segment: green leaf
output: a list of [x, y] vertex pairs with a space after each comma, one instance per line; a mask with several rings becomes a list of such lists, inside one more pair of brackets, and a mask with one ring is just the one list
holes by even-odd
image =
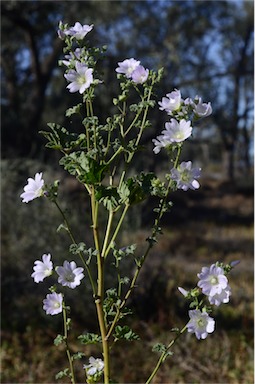
[[54, 345], [58, 346], [59, 345], [64, 342], [65, 339], [63, 335], [58, 334], [54, 340]]
[[69, 131], [65, 128], [60, 126], [60, 125], [53, 123], [48, 123], [48, 125], [51, 130], [52, 131], [40, 131], [39, 133], [43, 134], [43, 136], [49, 141], [46, 145], [46, 147], [54, 149], [61, 150], [65, 152], [69, 152], [75, 148], [78, 147], [81, 142], [85, 140], [85, 134], [81, 134], [79, 135], [75, 133], [69, 133]]
[[96, 200], [103, 204], [108, 210], [115, 210], [119, 207], [120, 203], [121, 200], [116, 187], [109, 186], [109, 187], [102, 186], [98, 186], [96, 190], [96, 192], [95, 196]]
[[117, 325], [115, 328], [115, 331], [113, 335], [115, 337], [115, 341], [116, 340], [124, 339], [128, 341], [138, 340], [140, 339], [138, 335], [129, 328], [130, 327], [126, 325], [124, 326]]
[[72, 355], [72, 359], [75, 360], [80, 359], [86, 356], [86, 354], [81, 352], [78, 352]]
[[70, 377], [70, 375], [69, 368], [67, 368], [62, 371], [58, 372], [55, 376], [55, 377], [57, 380], [62, 378], [65, 377]]
[[106, 164], [101, 164], [92, 158], [88, 156], [83, 152], [75, 152], [65, 156], [61, 158], [59, 163], [64, 166], [64, 167], [71, 175], [75, 175], [81, 183], [93, 185], [99, 183], [103, 180], [104, 176], [104, 172], [108, 169]]
[[161, 343], [157, 343], [152, 347], [152, 351], [155, 352], [161, 353], [165, 353], [167, 349], [166, 345], [165, 345]]
[[79, 254], [80, 252], [84, 252], [86, 249], [86, 244], [82, 242], [78, 244], [76, 244], [74, 243], [70, 245], [69, 250], [71, 253], [75, 254]]
[[118, 187], [117, 191], [119, 195], [120, 199], [120, 203], [125, 203], [127, 201], [130, 194], [130, 191], [126, 183], [124, 182]]
[[78, 341], [79, 339], [81, 343], [86, 345], [89, 344], [95, 344], [103, 342], [101, 336], [98, 335], [93, 333], [85, 333], [87, 334], [83, 334], [79, 336], [78, 337]]
[[112, 247], [113, 253], [113, 255], [118, 263], [120, 261], [123, 260], [121, 259], [127, 256], [134, 255], [136, 248], [136, 244], [134, 244], [118, 249], [115, 248], [115, 244], [113, 244]]
[[154, 173], [150, 173], [146, 174], [142, 172], [142, 173], [127, 180], [127, 185], [130, 192], [129, 199], [129, 203], [131, 204], [135, 204], [139, 203], [147, 198], [152, 195], [153, 188], [152, 186], [152, 182], [155, 178], [155, 177]]
[[70, 253], [72, 253], [76, 255], [82, 253], [87, 257], [86, 264], [89, 265], [92, 258], [92, 257], [97, 256], [98, 251], [96, 249], [92, 248], [86, 248], [86, 244], [82, 242], [78, 244], [72, 243], [69, 248]]
[[69, 117], [74, 114], [75, 114], [79, 113], [81, 108], [83, 104], [81, 103], [80, 103], [75, 106], [66, 110], [66, 116]]

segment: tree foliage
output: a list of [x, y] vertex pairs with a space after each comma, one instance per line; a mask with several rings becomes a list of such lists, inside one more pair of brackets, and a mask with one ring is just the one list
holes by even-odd
[[[69, 104], [69, 95], [65, 89], [66, 83], [57, 64], [61, 57], [62, 43], [56, 33], [58, 22], [62, 20], [71, 24], [78, 20], [83, 23], [96, 25], [92, 36], [95, 44], [109, 44], [105, 60], [101, 65], [102, 76], [106, 85], [102, 86], [102, 92], [98, 95], [102, 124], [109, 113], [110, 103], [116, 92], [115, 70], [117, 62], [129, 57], [134, 57], [142, 61], [144, 65], [156, 69], [165, 66], [165, 84], [158, 92], [160, 97], [175, 88], [182, 87], [184, 94], [201, 93], [206, 101], [211, 100], [214, 110], [210, 124], [196, 133], [195, 138], [208, 142], [212, 137], [227, 155], [227, 167], [229, 176], [234, 177], [234, 159], [238, 159], [238, 164], [246, 167], [250, 166], [250, 149], [252, 136], [253, 100], [253, 3], [248, 1], [243, 2], [221, 1], [129, 1], [96, 1], [90, 0], [85, 2], [23, 1], [6, 1], [2, 3], [2, 46], [1, 50], [2, 78], [3, 155], [7, 157], [27, 156], [34, 157], [38, 155], [38, 150], [42, 148], [42, 138], [37, 135], [38, 129], [45, 129], [46, 123], [56, 119], [61, 126], [69, 119], [63, 117], [63, 112]], [[152, 119], [155, 123], [147, 137], [148, 142], [157, 134], [157, 126], [162, 127], [162, 118], [156, 111]]]

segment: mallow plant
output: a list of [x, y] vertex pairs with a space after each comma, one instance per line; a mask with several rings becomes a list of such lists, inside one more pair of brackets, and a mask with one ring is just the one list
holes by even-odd
[[[59, 163], [66, 171], [80, 182], [84, 190], [84, 198], [90, 202], [91, 220], [86, 217], [87, 231], [91, 231], [91, 244], [78, 240], [70, 225], [67, 213], [62, 209], [58, 194], [59, 180], [45, 182], [42, 170], [29, 179], [21, 196], [22, 202], [29, 203], [38, 198], [44, 198], [54, 205], [63, 219], [58, 231], [64, 230], [71, 240], [62, 265], [54, 264], [54, 255], [47, 253], [34, 262], [32, 277], [35, 283], [46, 285], [49, 276], [56, 281], [42, 300], [43, 308], [48, 316], [63, 316], [63, 331], [55, 337], [54, 344], [65, 344], [68, 367], [56, 374], [57, 380], [67, 376], [72, 384], [76, 383], [77, 370], [83, 370], [86, 383], [113, 382], [114, 374], [111, 370], [112, 352], [116, 343], [121, 340], [132, 341], [140, 338], [124, 321], [132, 313], [128, 306], [128, 300], [135, 290], [138, 278], [145, 262], [162, 233], [161, 219], [171, 208], [169, 194], [179, 189], [183, 191], [198, 189], [201, 169], [193, 165], [189, 159], [180, 159], [185, 142], [191, 138], [196, 121], [212, 114], [211, 104], [203, 101], [201, 97], [184, 98], [179, 89], [170, 90], [161, 101], [157, 101], [156, 92], [162, 77], [163, 69], [156, 71], [144, 67], [138, 59], [128, 58], [116, 63], [115, 72], [120, 91], [113, 99], [113, 114], [103, 121], [93, 112], [97, 94], [104, 81], [98, 69], [98, 62], [106, 53], [106, 48], [91, 47], [86, 35], [93, 32], [93, 25], [81, 25], [78, 21], [72, 26], [59, 22], [58, 37], [64, 41], [63, 56], [60, 65], [67, 83], [67, 92], [78, 93], [81, 102], [66, 110], [66, 116], [71, 122], [74, 115], [80, 119], [80, 134], [53, 123], [48, 124], [49, 130], [41, 132], [47, 140], [46, 147], [59, 151], [61, 155]], [[151, 373], [143, 382], [151, 383], [161, 366], [172, 353], [175, 342], [187, 331], [199, 340], [208, 337], [215, 329], [215, 321], [212, 314], [213, 307], [228, 303], [232, 294], [227, 275], [238, 262], [223, 263], [216, 261], [211, 265], [202, 267], [196, 286], [189, 291], [179, 286], [180, 299], [188, 300], [189, 308], [184, 324], [169, 331], [169, 343], [157, 343], [152, 349], [159, 354]], [[66, 290], [73, 290], [82, 285], [89, 285], [92, 293], [91, 298], [95, 306], [99, 333], [85, 333], [80, 335], [76, 352], [68, 346], [71, 327], [70, 308], [66, 299]], [[151, 226], [151, 230], [140, 251], [137, 244], [120, 244], [119, 235], [129, 209], [151, 198], [155, 204], [152, 208], [154, 217]], [[164, 151], [169, 160], [163, 177], [151, 172], [133, 173], [137, 153], [142, 150], [150, 152], [150, 156], [157, 156], [159, 152]], [[165, 119], [165, 125], [159, 135], [145, 148], [140, 145], [145, 131], [151, 130], [149, 111], [158, 106]], [[105, 278], [109, 272], [109, 265], [114, 265], [114, 285], [110, 288], [106, 287]], [[132, 259], [133, 266], [126, 277], [121, 267], [126, 258]], [[87, 344], [98, 344], [98, 356], [88, 356]]]

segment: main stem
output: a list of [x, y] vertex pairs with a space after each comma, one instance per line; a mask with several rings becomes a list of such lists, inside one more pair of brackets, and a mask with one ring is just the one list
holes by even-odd
[[109, 346], [108, 341], [106, 337], [106, 325], [104, 315], [103, 305], [104, 295], [104, 258], [100, 250], [99, 238], [98, 229], [98, 203], [95, 199], [95, 191], [92, 187], [91, 194], [91, 199], [92, 221], [94, 241], [97, 252], [97, 268], [98, 272], [97, 287], [97, 293], [95, 302], [99, 324], [100, 331], [102, 339], [103, 352], [104, 362], [104, 383], [109, 384], [110, 376]]

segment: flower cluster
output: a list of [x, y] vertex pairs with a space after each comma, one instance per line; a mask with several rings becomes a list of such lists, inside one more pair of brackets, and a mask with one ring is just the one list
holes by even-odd
[[159, 110], [166, 111], [168, 115], [175, 117], [177, 120], [182, 118], [189, 119], [193, 113], [195, 118], [200, 118], [209, 116], [212, 112], [211, 103], [204, 103], [201, 97], [197, 96], [193, 100], [190, 98], [182, 99], [180, 90], [176, 89], [169, 93], [158, 103], [160, 107]]
[[58, 34], [59, 38], [63, 40], [64, 40], [66, 36], [70, 36], [76, 39], [77, 40], [82, 40], [87, 34], [89, 32], [93, 29], [93, 24], [89, 26], [90, 25], [82, 25], [78, 22], [76, 22], [74, 26], [69, 28], [68, 28], [66, 24], [64, 25], [61, 20], [59, 24]]
[[[211, 103], [203, 103], [200, 97], [196, 96], [194, 100], [188, 98], [184, 100], [182, 99], [180, 90], [176, 89], [164, 96], [160, 102], [158, 102], [160, 110], [168, 113], [171, 117], [170, 121], [165, 123], [165, 128], [159, 136], [152, 140], [154, 144], [153, 152], [157, 155], [163, 147], [167, 149], [177, 145], [182, 145], [182, 143], [192, 135], [192, 117], [195, 119], [208, 116], [212, 113]], [[183, 162], [170, 170], [171, 179], [176, 182], [176, 188], [186, 191], [189, 189], [199, 189], [199, 184], [196, 179], [200, 177], [201, 168], [192, 168], [192, 161]]]
[[[212, 264], [210, 267], [203, 267], [201, 273], [198, 273], [199, 280], [197, 284], [203, 294], [207, 297], [210, 304], [218, 306], [222, 303], [228, 303], [231, 294], [231, 290], [226, 275], [238, 262], [233, 262], [224, 267], [221, 263]], [[198, 339], [205, 339], [209, 333], [213, 333], [215, 326], [215, 322], [213, 318], [208, 315], [208, 310], [205, 305], [202, 309], [198, 309], [204, 301], [198, 301], [198, 295], [200, 295], [200, 291], [196, 288], [190, 291], [188, 291], [181, 287], [177, 287], [184, 297], [193, 300], [190, 306], [196, 306], [195, 310], [189, 310], [189, 315], [190, 319], [187, 325], [187, 332], [194, 333]]]
[[122, 74], [124, 74], [127, 78], [132, 80], [135, 83], [140, 84], [145, 83], [147, 79], [149, 74], [149, 70], [144, 68], [141, 64], [140, 66], [140, 61], [133, 59], [135, 58], [129, 58], [131, 59], [126, 59], [122, 62], [118, 62], [118, 67], [116, 68], [116, 72]]
[[[73, 260], [72, 262], [64, 261], [63, 266], [56, 266], [55, 270], [58, 276], [58, 283], [62, 285], [73, 289], [79, 285], [84, 276], [83, 271], [85, 270], [82, 268], [77, 266]], [[52, 275], [53, 271], [53, 265], [50, 254], [44, 254], [42, 257], [42, 261], [37, 259], [34, 263], [32, 277], [36, 283], [42, 282], [48, 276]], [[44, 305], [43, 308], [47, 314], [54, 315], [62, 312], [63, 295], [60, 293], [53, 292], [53, 293], [47, 295], [43, 301]]]
[[[63, 75], [70, 84], [67, 87], [71, 93], [78, 92], [82, 94], [89, 88], [94, 81], [93, 74], [93, 68], [90, 68], [87, 63], [88, 57], [86, 51], [79, 47], [76, 47], [75, 49], [65, 56], [65, 60], [62, 60], [61, 63], [68, 67], [67, 72]], [[74, 26], [69, 28], [67, 24], [59, 23], [58, 35], [60, 39], [65, 40], [66, 38], [72, 41], [78, 41], [83, 40], [86, 35], [93, 29], [93, 25], [82, 25], [77, 21]]]

